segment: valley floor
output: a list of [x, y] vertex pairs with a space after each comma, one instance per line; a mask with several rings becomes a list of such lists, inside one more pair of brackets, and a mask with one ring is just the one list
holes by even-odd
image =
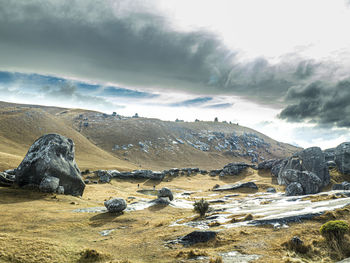
[[[330, 250], [319, 233], [320, 226], [325, 222], [334, 218], [350, 220], [350, 211], [347, 207], [298, 223], [289, 223], [288, 227], [258, 226], [243, 226], [228, 228], [223, 224], [213, 224], [209, 226], [210, 230], [220, 230], [215, 240], [188, 247], [178, 244], [169, 244], [170, 241], [196, 230], [188, 225], [174, 224], [176, 222], [196, 222], [196, 216], [190, 205], [183, 207], [157, 205], [134, 211], [127, 211], [120, 215], [114, 215], [102, 211], [92, 212], [84, 212], [86, 208], [103, 207], [103, 201], [112, 197], [121, 197], [126, 199], [131, 207], [133, 202], [143, 203], [156, 197], [137, 192], [138, 190], [168, 187], [175, 193], [175, 197], [189, 203], [202, 197], [209, 200], [221, 198], [229, 194], [239, 194], [232, 200], [245, 200], [257, 191], [238, 191], [224, 192], [214, 196], [213, 186], [217, 184], [223, 185], [240, 181], [255, 181], [259, 188], [259, 192], [266, 192], [267, 187], [274, 186], [278, 191], [282, 191], [281, 187], [275, 184], [268, 173], [259, 173], [250, 169], [244, 175], [222, 179], [205, 175], [183, 176], [169, 179], [155, 185], [150, 181], [132, 181], [112, 180], [111, 184], [87, 184], [83, 197], [79, 198], [70, 196], [45, 194], [22, 189], [0, 187], [0, 248], [0, 262], [141, 262], [208, 262], [210, 257], [214, 258], [222, 253], [236, 251], [243, 254], [260, 256], [250, 262], [335, 262], [347, 255], [340, 255]], [[297, 235], [311, 248], [306, 254], [300, 254], [289, 250], [282, 244]], [[348, 198], [344, 196], [324, 195], [309, 202], [319, 202], [334, 198]], [[191, 192], [187, 198], [180, 197], [184, 192]]]

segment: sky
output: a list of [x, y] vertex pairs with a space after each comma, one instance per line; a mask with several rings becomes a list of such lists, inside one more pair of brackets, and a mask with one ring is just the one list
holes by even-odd
[[347, 30], [350, 23], [350, 1], [344, 0], [144, 0], [0, 0], [0, 101], [85, 108], [110, 113], [115, 111], [120, 114], [130, 116], [137, 112], [141, 116], [170, 120], [181, 119], [186, 121], [209, 120], [229, 121], [255, 129], [277, 140], [304, 147], [319, 146], [325, 149], [350, 140], [350, 35]]

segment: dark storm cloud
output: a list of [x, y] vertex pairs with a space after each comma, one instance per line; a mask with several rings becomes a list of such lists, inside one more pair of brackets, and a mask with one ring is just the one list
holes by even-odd
[[[177, 31], [169, 25], [166, 19], [157, 14], [140, 1], [133, 5], [129, 1], [67, 0], [58, 1], [40, 0], [0, 0], [0, 68], [22, 71], [34, 71], [40, 73], [71, 76], [99, 81], [112, 82], [137, 88], [148, 88], [176, 89], [205, 94], [237, 94], [262, 103], [277, 103], [287, 90], [294, 85], [306, 82], [315, 77], [323, 66], [315, 61], [288, 57], [275, 65], [262, 58], [242, 63], [237, 57], [239, 53], [228, 49], [215, 34], [205, 31], [195, 31], [189, 32]], [[122, 8], [118, 7], [132, 5], [130, 8]], [[329, 75], [323, 77], [329, 80]]]
[[[341, 127], [350, 127], [349, 107], [344, 99], [349, 97], [347, 82], [336, 83], [338, 79], [349, 77], [349, 72], [339, 73], [340, 64], [303, 59], [296, 54], [289, 54], [273, 64], [263, 57], [247, 61], [242, 60], [239, 51], [228, 49], [215, 34], [203, 30], [191, 31], [178, 31], [163, 17], [155, 11], [152, 2], [136, 1], [87, 0], [83, 1], [73, 0], [56, 1], [52, 0], [0, 0], [0, 69], [8, 71], [31, 72], [47, 75], [66, 76], [93, 81], [97, 83], [118, 83], [114, 86], [105, 89], [98, 85], [83, 83], [74, 83], [58, 78], [49, 79], [49, 89], [42, 89], [43, 96], [54, 98], [73, 98], [90, 103], [103, 103], [104, 98], [98, 96], [116, 96], [128, 98], [152, 98], [157, 95], [140, 89], [146, 88], [180, 90], [197, 94], [202, 97], [214, 98], [218, 94], [227, 94], [238, 95], [250, 100], [273, 107], [285, 107], [279, 117], [289, 121], [308, 121], [324, 125], [335, 125]], [[214, 105], [202, 105], [210, 101], [190, 101], [176, 103], [170, 106], [188, 106], [220, 108], [231, 107], [226, 103]], [[8, 76], [0, 74], [0, 80], [8, 81]], [[132, 86], [135, 90], [121, 88]], [[34, 79], [40, 76], [33, 74]]]
[[282, 111], [279, 116], [282, 119], [293, 122], [304, 122], [306, 121], [316, 123], [321, 126], [350, 127], [350, 80], [339, 81], [335, 86], [327, 85], [321, 82], [315, 82], [303, 88], [297, 87], [289, 89], [285, 100], [292, 103]]

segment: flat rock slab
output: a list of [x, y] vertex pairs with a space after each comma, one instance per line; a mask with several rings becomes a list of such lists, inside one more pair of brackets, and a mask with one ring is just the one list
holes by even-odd
[[232, 185], [226, 185], [218, 187], [213, 189], [213, 191], [227, 191], [234, 190], [242, 188], [250, 188], [256, 190], [258, 189], [257, 185], [253, 182], [247, 182], [245, 183], [240, 183]]

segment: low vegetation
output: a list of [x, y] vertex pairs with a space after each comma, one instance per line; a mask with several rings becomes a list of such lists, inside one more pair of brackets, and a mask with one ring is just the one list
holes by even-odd
[[194, 204], [194, 211], [198, 213], [202, 217], [204, 217], [207, 212], [208, 212], [209, 208], [209, 203], [202, 198], [200, 201], [196, 201]]
[[320, 232], [323, 237], [325, 237], [326, 240], [330, 241], [335, 240], [338, 242], [342, 242], [344, 238], [344, 236], [349, 230], [349, 225], [345, 221], [339, 220], [333, 220], [335, 221], [330, 221], [322, 225], [320, 229]]

